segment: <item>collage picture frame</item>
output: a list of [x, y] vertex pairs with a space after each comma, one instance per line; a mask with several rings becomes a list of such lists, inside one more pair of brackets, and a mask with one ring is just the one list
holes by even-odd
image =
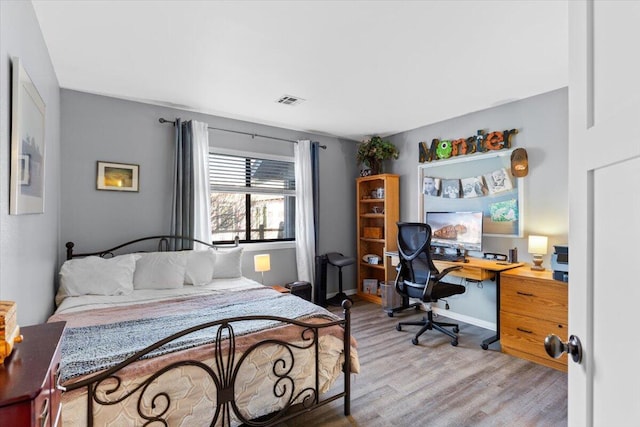
[[485, 235], [500, 237], [522, 237], [524, 232], [524, 178], [512, 176], [510, 172], [510, 155], [514, 149], [493, 152], [438, 161], [437, 163], [426, 163], [418, 165], [419, 187], [419, 217], [424, 219], [427, 212], [466, 212], [479, 211], [483, 212], [483, 231]]

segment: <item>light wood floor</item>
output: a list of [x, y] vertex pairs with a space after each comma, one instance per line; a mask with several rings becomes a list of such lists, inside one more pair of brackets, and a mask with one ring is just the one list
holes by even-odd
[[[491, 331], [471, 325], [460, 323], [459, 346], [451, 347], [449, 338], [437, 331], [428, 331], [421, 336], [419, 345], [415, 346], [410, 341], [418, 327], [408, 326], [399, 332], [394, 328], [400, 319], [420, 319], [424, 313], [408, 310], [391, 318], [378, 305], [356, 300], [352, 312], [352, 331], [358, 342], [361, 373], [352, 376], [351, 417], [343, 416], [343, 401], [339, 400], [287, 423], [286, 427], [341, 426], [385, 427], [392, 426], [519, 426], [563, 426], [567, 424], [567, 377], [564, 373], [501, 353], [497, 343], [492, 345], [488, 351], [482, 350], [480, 344], [482, 340], [492, 335]], [[340, 312], [341, 308], [335, 307], [331, 311]]]

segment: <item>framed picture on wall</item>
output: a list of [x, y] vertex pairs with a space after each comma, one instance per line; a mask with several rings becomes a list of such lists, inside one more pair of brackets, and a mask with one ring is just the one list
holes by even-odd
[[19, 58], [12, 57], [12, 116], [11, 127], [10, 204], [9, 213], [13, 215], [43, 213], [44, 209], [45, 165], [45, 105], [35, 86], [24, 68]]
[[118, 191], [139, 192], [139, 165], [100, 161], [97, 161], [97, 190], [103, 190]]

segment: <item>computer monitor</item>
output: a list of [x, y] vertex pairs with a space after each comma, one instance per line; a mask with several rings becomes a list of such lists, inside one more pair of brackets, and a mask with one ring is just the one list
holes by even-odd
[[427, 212], [425, 222], [432, 228], [432, 234], [431, 245], [436, 247], [451, 248], [457, 249], [458, 252], [467, 251], [482, 251], [483, 215], [479, 210], [478, 212]]

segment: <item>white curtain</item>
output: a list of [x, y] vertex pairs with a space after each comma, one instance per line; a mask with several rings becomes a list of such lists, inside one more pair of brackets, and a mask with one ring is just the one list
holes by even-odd
[[[194, 177], [193, 185], [194, 199], [194, 213], [193, 238], [210, 243], [212, 240], [212, 233], [210, 220], [211, 212], [209, 190], [209, 161], [208, 157], [209, 151], [208, 126], [207, 123], [192, 121], [193, 131], [193, 139], [192, 162]], [[194, 248], [196, 249], [200, 246], [205, 249], [204, 245], [197, 244]]]
[[308, 140], [301, 140], [294, 146], [296, 192], [296, 221], [295, 228], [296, 256], [298, 275], [298, 280], [314, 283], [315, 249], [315, 226], [314, 222], [313, 189], [311, 147], [311, 142]]

